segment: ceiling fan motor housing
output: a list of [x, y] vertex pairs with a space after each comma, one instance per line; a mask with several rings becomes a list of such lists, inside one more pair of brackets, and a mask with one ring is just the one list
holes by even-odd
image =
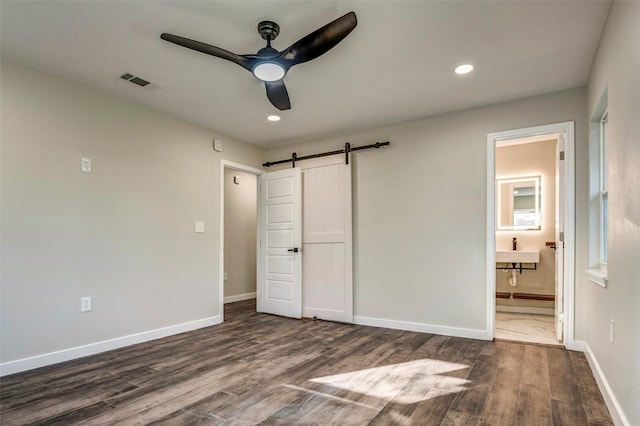
[[266, 82], [271, 82], [281, 80], [286, 74], [288, 67], [276, 58], [281, 52], [271, 47], [271, 41], [275, 39], [279, 33], [279, 27], [277, 23], [270, 21], [262, 21], [257, 26], [258, 32], [263, 39], [267, 41], [267, 46], [261, 49], [257, 52], [257, 56], [263, 57], [264, 61], [255, 62], [252, 68], [252, 73], [259, 79]]

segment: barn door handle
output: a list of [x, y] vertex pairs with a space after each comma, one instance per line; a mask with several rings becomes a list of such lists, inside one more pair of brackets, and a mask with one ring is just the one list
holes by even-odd
[[296, 248], [289, 249], [286, 251], [291, 252], [297, 253], [299, 252], [299, 248], [296, 247]]

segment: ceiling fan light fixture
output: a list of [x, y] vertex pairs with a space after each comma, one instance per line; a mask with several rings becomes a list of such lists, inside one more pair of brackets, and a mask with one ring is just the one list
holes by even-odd
[[260, 62], [251, 70], [255, 77], [263, 81], [269, 82], [281, 80], [286, 74], [286, 69], [281, 65], [277, 63], [273, 62]]

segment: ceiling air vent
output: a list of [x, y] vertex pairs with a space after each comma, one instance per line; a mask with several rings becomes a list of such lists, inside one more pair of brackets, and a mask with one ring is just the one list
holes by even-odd
[[120, 79], [125, 80], [129, 82], [137, 85], [144, 88], [149, 89], [155, 89], [158, 87], [144, 79], [127, 72], [124, 73], [120, 75]]

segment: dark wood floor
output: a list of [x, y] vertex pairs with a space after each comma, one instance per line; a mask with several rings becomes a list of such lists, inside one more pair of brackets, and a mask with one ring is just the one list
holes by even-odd
[[300, 321], [256, 313], [253, 300], [226, 305], [224, 324], [141, 344], [0, 379], [0, 421], [3, 425], [132, 424], [190, 425], [211, 424], [319, 424], [326, 425], [405, 424], [428, 425], [598, 425], [613, 424], [583, 354], [556, 348], [504, 342], [489, 342], [427, 334], [309, 320]]

